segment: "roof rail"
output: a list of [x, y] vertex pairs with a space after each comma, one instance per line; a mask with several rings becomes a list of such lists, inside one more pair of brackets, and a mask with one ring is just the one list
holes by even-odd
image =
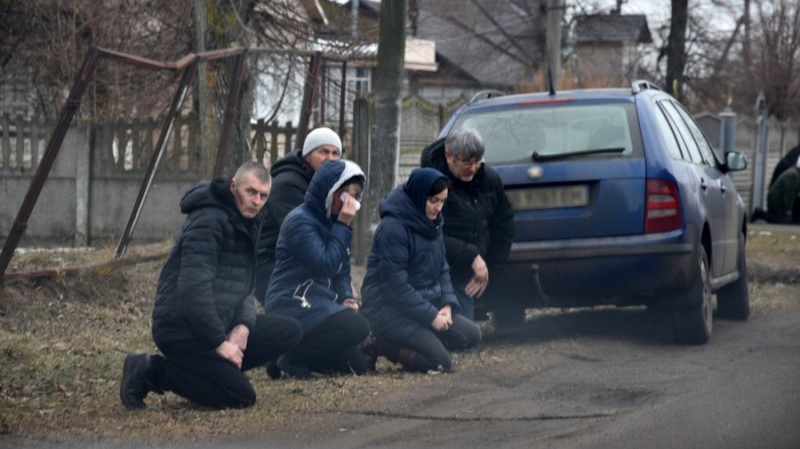
[[641, 79], [632, 82], [632, 93], [636, 94], [644, 90], [650, 89], [661, 90], [657, 85], [647, 80]]
[[471, 104], [478, 101], [485, 99], [489, 99], [506, 95], [502, 92], [497, 90], [485, 90], [477, 93], [471, 97], [467, 104]]

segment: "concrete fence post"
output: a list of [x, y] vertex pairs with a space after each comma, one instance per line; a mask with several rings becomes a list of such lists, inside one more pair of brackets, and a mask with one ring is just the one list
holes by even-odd
[[751, 212], [756, 208], [764, 209], [765, 181], [768, 135], [768, 110], [766, 100], [762, 91], [756, 101], [755, 110], [755, 120], [757, 124], [757, 135], [756, 148], [753, 169], [753, 179], [751, 199]]
[[91, 156], [92, 152], [90, 127], [82, 124], [70, 127], [65, 137], [63, 147], [73, 149], [76, 161], [75, 170], [75, 203], [76, 207], [74, 245], [78, 247], [88, 246], [90, 239], [89, 217], [91, 166]]
[[720, 113], [721, 124], [720, 129], [720, 147], [723, 151], [723, 154], [735, 150], [736, 128], [736, 113], [732, 111], [729, 105]]

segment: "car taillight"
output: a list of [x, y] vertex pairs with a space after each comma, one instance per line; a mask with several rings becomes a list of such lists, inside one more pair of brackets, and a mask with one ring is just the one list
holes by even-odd
[[646, 186], [646, 204], [644, 229], [645, 233], [653, 233], [664, 232], [679, 229], [682, 225], [680, 202], [677, 186], [671, 181], [655, 179], [648, 179]]

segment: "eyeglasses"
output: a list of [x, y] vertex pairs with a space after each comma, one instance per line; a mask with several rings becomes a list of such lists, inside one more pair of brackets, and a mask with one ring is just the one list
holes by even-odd
[[459, 158], [455, 158], [456, 162], [460, 165], [464, 167], [469, 167], [473, 166], [478, 165], [482, 162], [480, 159], [475, 159], [463, 160]]

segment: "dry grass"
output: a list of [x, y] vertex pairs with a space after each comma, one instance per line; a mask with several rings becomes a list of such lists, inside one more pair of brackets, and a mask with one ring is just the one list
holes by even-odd
[[[47, 254], [32, 252], [16, 255], [10, 273], [62, 270], [60, 274], [10, 281], [0, 291], [0, 433], [16, 437], [55, 439], [75, 437], [144, 442], [171, 440], [203, 441], [207, 438], [234, 433], [244, 436], [281, 428], [296, 419], [321, 419], [325, 413], [358, 412], [360, 404], [402, 398], [404, 387], [447, 382], [448, 379], [408, 374], [383, 360], [378, 364], [379, 375], [362, 377], [347, 376], [320, 378], [311, 382], [289, 380], [271, 381], [261, 369], [252, 370], [249, 375], [259, 396], [256, 406], [246, 410], [212, 411], [193, 404], [173, 394], [147, 396], [148, 409], [143, 412], [129, 412], [119, 403], [118, 390], [124, 356], [129, 351], [156, 351], [150, 336], [152, 302], [158, 275], [170, 245], [164, 244], [132, 247], [126, 258], [136, 260], [154, 254], [162, 257], [135, 264], [113, 263], [113, 247], [92, 251]], [[503, 357], [504, 345], [476, 353], [457, 355], [455, 363], [466, 370], [477, 369], [485, 359], [496, 360]], [[358, 288], [364, 271], [362, 267], [354, 267], [354, 282]]]
[[[557, 355], [571, 352], [571, 336], [561, 338], [543, 337], [537, 331], [496, 337], [490, 328], [485, 328], [488, 342], [472, 352], [455, 355], [456, 372], [446, 377], [408, 374], [381, 360], [378, 375], [359, 377], [348, 376], [321, 378], [310, 382], [287, 380], [271, 381], [260, 368], [249, 373], [260, 399], [252, 409], [213, 411], [198, 407], [173, 394], [148, 396], [146, 412], [128, 412], [117, 398], [123, 357], [129, 351], [156, 351], [150, 337], [150, 316], [157, 277], [163, 264], [163, 257], [145, 259], [145, 255], [166, 255], [170, 244], [133, 246], [126, 258], [147, 261], [138, 263], [103, 265], [114, 258], [111, 247], [89, 252], [61, 254], [31, 253], [15, 256], [11, 271], [34, 271], [75, 266], [88, 267], [72, 274], [8, 282], [0, 291], [0, 434], [14, 437], [56, 439], [74, 437], [144, 442], [172, 440], [199, 441], [234, 433], [240, 436], [254, 435], [284, 428], [295, 420], [322, 420], [329, 413], [359, 413], [362, 404], [403, 403], [407, 390], [433, 391], [468, 378], [474, 382], [493, 381], [485, 373], [487, 367], [510, 371], [500, 379], [528, 378], [548, 366]], [[750, 278], [756, 281], [785, 271], [782, 281], [752, 286], [754, 310], [781, 307], [780, 301], [797, 301], [796, 285], [800, 258], [800, 238], [790, 233], [751, 231], [747, 255], [757, 266]], [[528, 320], [536, 320], [535, 330], [558, 325], [558, 311], [535, 311]], [[620, 320], [637, 321], [639, 316], [616, 315]], [[358, 286], [364, 268], [355, 270], [355, 282]], [[526, 360], [526, 364], [500, 363], [512, 360]], [[596, 330], [588, 326], [583, 332], [590, 335]]]

